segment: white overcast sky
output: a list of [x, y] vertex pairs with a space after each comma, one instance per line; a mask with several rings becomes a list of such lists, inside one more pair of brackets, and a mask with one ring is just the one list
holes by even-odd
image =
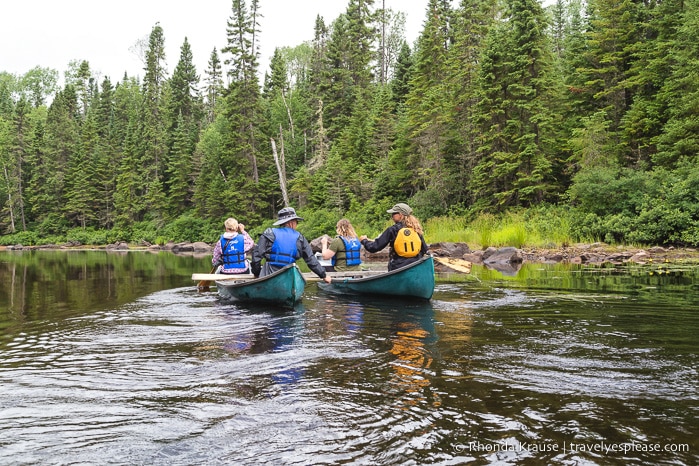
[[[111, 2], [88, 0], [15, 0], [2, 2], [2, 20], [0, 24], [0, 70], [20, 76], [36, 66], [55, 69], [63, 76], [71, 60], [87, 60], [93, 72], [101, 77], [109, 76], [113, 84], [120, 81], [124, 74], [143, 77], [143, 63], [131, 50], [139, 39], [147, 39], [154, 25], [159, 22], [164, 32], [168, 73], [172, 73], [179, 59], [181, 46], [186, 36], [190, 44], [197, 71], [203, 78], [209, 57], [215, 46], [219, 52], [226, 44], [226, 26], [232, 12], [232, 0], [122, 0]], [[315, 18], [319, 13], [328, 25], [346, 10], [348, 0], [259, 0], [262, 17], [260, 21], [261, 67], [262, 74], [269, 69], [269, 59], [276, 47], [297, 45], [313, 38]], [[385, 0], [386, 8], [406, 12], [406, 37], [411, 46], [423, 28], [428, 0]], [[379, 7], [384, 0], [375, 0], [375, 7]]]

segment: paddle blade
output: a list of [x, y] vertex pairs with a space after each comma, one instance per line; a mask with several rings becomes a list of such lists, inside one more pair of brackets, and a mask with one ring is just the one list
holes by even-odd
[[[199, 280], [197, 287], [198, 291], [202, 292], [206, 292], [210, 291], [211, 280], [202, 280], [200, 282]], [[214, 274], [219, 266], [215, 265], [211, 268], [210, 274]]]
[[199, 282], [197, 286], [198, 291], [202, 292], [206, 292], [210, 291], [210, 285], [211, 283], [212, 282], [203, 280]]

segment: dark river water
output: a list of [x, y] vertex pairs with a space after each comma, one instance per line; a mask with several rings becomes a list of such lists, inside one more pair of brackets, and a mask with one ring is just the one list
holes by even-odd
[[295, 465], [550, 464], [572, 465], [699, 464], [699, 269], [687, 265], [592, 268], [530, 264], [512, 276], [475, 266], [471, 275], [439, 275], [433, 300], [425, 303], [330, 296], [309, 283], [301, 306], [287, 310], [225, 302], [214, 292], [198, 293], [190, 274], [209, 271], [210, 257], [177, 256], [169, 253], [82, 251], [0, 252], [0, 465], [71, 464], [291, 464]]

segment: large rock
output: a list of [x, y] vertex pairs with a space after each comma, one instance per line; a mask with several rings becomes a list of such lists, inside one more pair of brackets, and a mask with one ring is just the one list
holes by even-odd
[[[483, 262], [488, 265], [497, 264], [521, 264], [523, 261], [522, 255], [518, 249], [513, 247], [502, 247], [484, 256]], [[487, 254], [491, 248], [486, 249]]]
[[469, 247], [466, 243], [458, 242], [440, 242], [438, 243], [433, 243], [429, 245], [430, 250], [433, 255], [440, 257], [448, 257], [461, 258], [465, 254], [472, 253]]
[[193, 252], [194, 250], [193, 244], [188, 242], [181, 242], [183, 243], [178, 243], [173, 246], [171, 250], [174, 253]]
[[195, 242], [192, 244], [194, 252], [206, 252], [213, 251], [213, 247], [208, 244], [204, 242]]

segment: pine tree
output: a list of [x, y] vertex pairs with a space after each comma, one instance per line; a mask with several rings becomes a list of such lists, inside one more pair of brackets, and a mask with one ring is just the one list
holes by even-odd
[[409, 139], [409, 145], [399, 145], [399, 152], [393, 155], [394, 161], [403, 171], [397, 175], [403, 184], [402, 189], [409, 195], [420, 189], [429, 189], [437, 195], [438, 210], [446, 207], [448, 193], [445, 186], [446, 178], [443, 155], [448, 134], [448, 121], [451, 116], [453, 104], [450, 100], [447, 81], [449, 75], [448, 52], [451, 34], [450, 27], [451, 9], [448, 2], [443, 0], [429, 0], [425, 26], [418, 40], [413, 63], [410, 90], [406, 100], [406, 135]]
[[140, 143], [137, 149], [141, 160], [138, 166], [141, 173], [145, 189], [144, 196], [150, 216], [158, 222], [163, 223], [166, 209], [163, 187], [163, 180], [166, 172], [167, 152], [167, 136], [165, 112], [166, 104], [164, 99], [166, 74], [165, 65], [165, 42], [162, 27], [157, 23], [152, 29], [149, 39], [149, 46], [146, 56], [146, 71], [143, 84], [143, 100], [141, 109]]
[[116, 179], [117, 185], [114, 197], [115, 213], [115, 225], [122, 228], [129, 227], [135, 223], [143, 220], [146, 209], [146, 204], [143, 195], [145, 182], [142, 170], [137, 169], [140, 165], [140, 158], [137, 152], [137, 146], [138, 132], [136, 128], [137, 124], [135, 119], [130, 122], [126, 131], [122, 154]]
[[170, 214], [173, 218], [186, 211], [191, 205], [192, 191], [191, 193], [193, 167], [192, 166], [192, 158], [191, 137], [187, 130], [184, 118], [180, 113], [175, 130], [173, 145], [171, 152], [171, 161], [168, 167], [167, 190], [169, 192], [168, 201], [170, 204]]
[[61, 228], [58, 218], [63, 216], [62, 208], [66, 201], [67, 174], [69, 161], [73, 155], [78, 152], [80, 141], [80, 123], [81, 119], [79, 103], [74, 87], [67, 84], [62, 91], [57, 94], [48, 110], [45, 132], [45, 157], [40, 167], [36, 167], [35, 178], [32, 182], [32, 214], [35, 220], [39, 222], [49, 221], [47, 233], [60, 233], [55, 228]]
[[448, 69], [445, 79], [446, 84], [443, 88], [446, 98], [452, 104], [444, 110], [449, 111], [448, 134], [444, 149], [445, 177], [444, 195], [453, 203], [470, 204], [473, 200], [469, 187], [471, 182], [471, 173], [478, 160], [477, 151], [478, 146], [477, 142], [481, 132], [476, 123], [478, 99], [476, 85], [480, 68], [480, 60], [488, 30], [492, 25], [497, 14], [496, 6], [493, 2], [480, 0], [462, 0], [459, 8], [455, 11], [453, 25], [454, 44], [449, 48], [446, 65]]
[[691, 68], [691, 62], [678, 65], [678, 60], [683, 55], [681, 50], [692, 42], [678, 41], [677, 33], [685, 22], [686, 1], [671, 0], [638, 8], [641, 12], [638, 22], [639, 38], [631, 47], [632, 60], [625, 85], [633, 92], [633, 102], [629, 107], [622, 120], [623, 140], [629, 149], [628, 164], [650, 169], [654, 160], [658, 160], [655, 156], [657, 150], [656, 143], [676, 105], [669, 106], [665, 98], [666, 83], [671, 82], [674, 70]]
[[95, 150], [95, 173], [96, 181], [95, 186], [99, 202], [97, 209], [97, 221], [99, 226], [103, 228], [110, 228], [114, 223], [114, 197], [116, 189], [116, 180], [120, 158], [120, 148], [121, 142], [118, 137], [116, 121], [116, 112], [115, 108], [116, 100], [114, 89], [109, 78], [105, 78], [102, 83], [102, 88], [97, 103], [93, 108], [96, 127], [99, 138], [98, 146]]
[[670, 75], [666, 77], [658, 96], [659, 104], [666, 108], [667, 120], [663, 127], [662, 132], [656, 139], [658, 152], [652, 156], [653, 163], [660, 167], [675, 168], [685, 162], [695, 166], [699, 149], [699, 121], [697, 117], [699, 105], [699, 84], [696, 79], [699, 69], [697, 58], [699, 51], [699, 4], [695, 1], [669, 4], [678, 6], [686, 5], [675, 40], [668, 39], [667, 49], [672, 48], [672, 65]]
[[507, 5], [506, 22], [491, 30], [480, 71], [478, 121], [483, 132], [483, 138], [479, 145], [479, 160], [474, 170], [473, 186], [478, 196], [477, 205], [480, 210], [490, 206], [501, 209], [513, 206], [531, 206], [553, 195], [552, 180], [553, 122], [557, 120], [550, 108], [553, 88], [551, 51], [544, 32], [546, 25], [544, 12], [537, 2], [529, 0], [510, 0]]
[[[186, 194], [190, 191], [188, 181], [191, 176], [192, 160], [194, 149], [197, 142], [204, 115], [202, 100], [198, 89], [199, 81], [188, 40], [185, 38], [181, 51], [180, 59], [169, 82], [168, 119], [168, 157], [165, 175], [163, 179], [167, 189], [170, 215], [175, 217], [185, 211], [190, 205], [191, 200]], [[183, 170], [191, 170], [183, 174]], [[174, 201], [179, 201], [179, 207]]]
[[77, 151], [69, 155], [66, 174], [66, 190], [65, 195], [66, 201], [62, 209], [66, 216], [73, 221], [73, 225], [78, 226], [84, 229], [89, 226], [97, 226], [99, 207], [99, 189], [100, 181], [97, 177], [96, 165], [100, 157], [99, 137], [95, 119], [90, 113], [81, 128], [81, 141]]
[[587, 38], [585, 59], [588, 66], [578, 69], [583, 76], [585, 93], [592, 105], [592, 113], [603, 109], [609, 121], [609, 130], [611, 134], [610, 156], [618, 159], [619, 163], [624, 163], [628, 153], [622, 142], [620, 128], [622, 119], [628, 109], [633, 97], [628, 86], [625, 84], [632, 60], [631, 53], [632, 47], [637, 39], [634, 20], [636, 13], [636, 5], [630, 0], [591, 0], [588, 5], [589, 27]]
[[206, 71], [206, 86], [205, 90], [206, 98], [205, 103], [206, 115], [206, 119], [209, 124], [213, 122], [215, 117], [215, 113], [220, 97], [222, 96], [224, 87], [223, 82], [223, 78], [222, 65], [216, 48], [214, 48], [210, 56], [208, 63], [208, 67]]
[[331, 35], [328, 45], [326, 57], [328, 63], [319, 88], [324, 110], [324, 119], [330, 140], [334, 139], [348, 122], [353, 110], [357, 105], [357, 101], [368, 99], [372, 81], [371, 64], [376, 56], [373, 45], [376, 34], [374, 26], [374, 15], [371, 10], [374, 0], [349, 0], [346, 12], [333, 22]]
[[396, 104], [396, 108], [400, 108], [406, 99], [410, 89], [411, 70], [413, 64], [412, 53], [409, 45], [404, 41], [396, 61], [394, 75], [393, 79], [391, 80], [392, 100]]

